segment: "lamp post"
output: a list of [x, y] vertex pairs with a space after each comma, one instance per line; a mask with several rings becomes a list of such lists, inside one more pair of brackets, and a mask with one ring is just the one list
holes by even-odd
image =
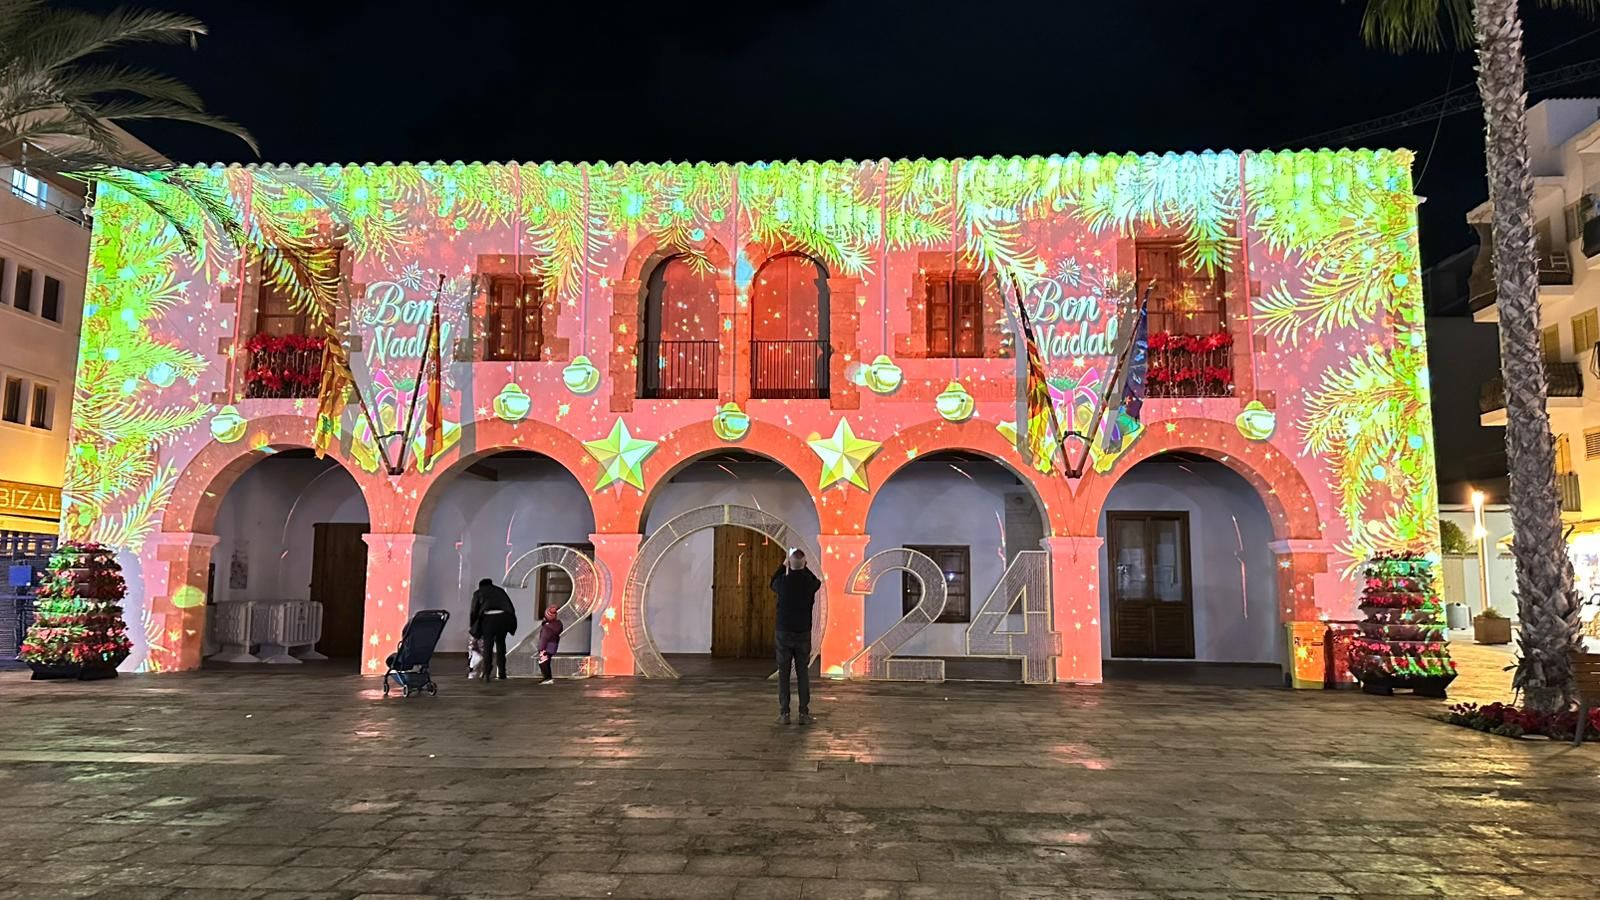
[[1484, 518], [1485, 494], [1479, 490], [1473, 490], [1471, 496], [1474, 518], [1473, 538], [1478, 542], [1478, 562], [1481, 606], [1484, 613], [1490, 609], [1490, 600], [1487, 577], [1488, 536]]

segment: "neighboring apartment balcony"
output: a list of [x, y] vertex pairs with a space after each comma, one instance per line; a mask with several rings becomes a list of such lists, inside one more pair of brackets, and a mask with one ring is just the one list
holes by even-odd
[[37, 177], [24, 168], [11, 164], [0, 164], [0, 187], [9, 188], [12, 195], [40, 209], [58, 216], [82, 227], [89, 227], [90, 221], [88, 209], [83, 198]]
[[[1551, 416], [1554, 429], [1557, 417], [1571, 415], [1574, 423], [1583, 403], [1583, 381], [1581, 369], [1576, 362], [1545, 362], [1547, 382], [1547, 410]], [[1480, 397], [1481, 424], [1488, 426], [1501, 426], [1506, 424], [1507, 415], [1504, 377], [1498, 374], [1482, 386]]]
[[1556, 485], [1560, 500], [1560, 507], [1562, 512], [1578, 513], [1582, 512], [1582, 504], [1579, 475], [1575, 472], [1557, 472], [1556, 477]]
[[[1469, 280], [1469, 308], [1476, 321], [1498, 321], [1497, 294], [1492, 261], [1493, 243], [1486, 239], [1480, 245], [1479, 256]], [[1569, 252], [1540, 246], [1538, 260], [1538, 277], [1541, 303], [1552, 296], [1570, 295], [1573, 291], [1574, 267]]]

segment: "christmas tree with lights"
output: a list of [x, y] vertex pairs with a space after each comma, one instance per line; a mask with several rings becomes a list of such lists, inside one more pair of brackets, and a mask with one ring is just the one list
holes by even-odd
[[1409, 688], [1419, 695], [1444, 698], [1446, 688], [1457, 673], [1447, 649], [1445, 614], [1435, 591], [1432, 564], [1421, 556], [1386, 552], [1371, 559], [1365, 569], [1365, 586], [1360, 607], [1366, 616], [1349, 648], [1350, 670], [1368, 693], [1391, 695], [1395, 688]]
[[18, 657], [30, 665], [36, 679], [59, 678], [89, 679], [115, 677], [118, 665], [128, 656], [131, 647], [120, 605], [127, 589], [113, 551], [98, 543], [68, 542], [52, 556], [48, 572], [40, 586], [35, 609], [35, 619], [22, 644]]

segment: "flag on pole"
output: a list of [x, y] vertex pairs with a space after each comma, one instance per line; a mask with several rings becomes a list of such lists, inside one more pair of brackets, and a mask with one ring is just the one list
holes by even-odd
[[1059, 442], [1055, 435], [1056, 425], [1055, 414], [1042, 355], [1038, 347], [1025, 306], [1022, 291], [1017, 289], [1017, 310], [1026, 353], [1027, 443], [1029, 454], [1036, 469], [1044, 474], [1053, 474], [1055, 470], [1055, 459]]
[[339, 432], [339, 422], [354, 380], [349, 364], [347, 351], [330, 321], [325, 326], [324, 347], [321, 368], [321, 381], [319, 386], [317, 419], [313, 436], [313, 448], [316, 458], [323, 458]]
[[1148, 369], [1148, 306], [1149, 290], [1147, 290], [1141, 303], [1132, 341], [1128, 363], [1128, 373], [1122, 399], [1122, 410], [1135, 422], [1139, 421], [1146, 392], [1146, 381]]
[[442, 374], [440, 344], [440, 312], [437, 296], [433, 308], [426, 351], [427, 395], [425, 412], [426, 422], [423, 453], [420, 462], [424, 468], [429, 465], [440, 448], [443, 424], [442, 395]]

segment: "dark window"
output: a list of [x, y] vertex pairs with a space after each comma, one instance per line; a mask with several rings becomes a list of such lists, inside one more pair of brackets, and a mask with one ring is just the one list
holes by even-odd
[[50, 392], [48, 387], [43, 385], [34, 385], [33, 390], [31, 422], [32, 427], [46, 430], [50, 429], [50, 413], [49, 406]]
[[15, 378], [7, 378], [5, 384], [3, 406], [0, 410], [0, 417], [6, 421], [22, 425], [24, 421], [23, 402], [23, 383], [21, 379]]
[[1141, 240], [1136, 243], [1136, 277], [1141, 290], [1153, 281], [1148, 303], [1148, 328], [1151, 333], [1208, 335], [1222, 331], [1226, 325], [1223, 279], [1219, 273], [1208, 274], [1185, 259], [1182, 242], [1169, 240]]
[[541, 359], [543, 339], [542, 329], [543, 299], [540, 282], [535, 279], [516, 276], [492, 276], [489, 281], [488, 322], [488, 359], [510, 361], [537, 361]]
[[926, 312], [928, 353], [930, 357], [981, 357], [983, 353], [983, 298], [982, 283], [977, 272], [962, 270], [943, 274], [928, 273], [926, 284]]
[[646, 284], [644, 340], [640, 352], [641, 388], [643, 397], [658, 399], [705, 399], [717, 397], [719, 318], [715, 273], [695, 259], [680, 255], [666, 258], [652, 271]]
[[[970, 620], [970, 548], [966, 546], [940, 545], [908, 545], [907, 549], [918, 551], [933, 559], [944, 573], [947, 589], [947, 602], [938, 622], [962, 623]], [[921, 599], [921, 589], [918, 580], [909, 573], [903, 573], [903, 613], [909, 613]]]
[[16, 308], [25, 311], [32, 311], [33, 269], [18, 265], [16, 269], [13, 302]]
[[41, 314], [44, 318], [57, 322], [61, 321], [61, 282], [56, 278], [45, 276], [44, 283], [41, 308]]
[[[544, 566], [539, 571], [537, 617], [542, 618], [546, 607], [551, 606], [562, 607], [571, 599], [574, 587], [571, 579], [565, 571], [555, 566]], [[557, 546], [565, 546], [576, 550], [591, 560], [594, 558], [594, 546], [589, 543], [564, 543]]]

